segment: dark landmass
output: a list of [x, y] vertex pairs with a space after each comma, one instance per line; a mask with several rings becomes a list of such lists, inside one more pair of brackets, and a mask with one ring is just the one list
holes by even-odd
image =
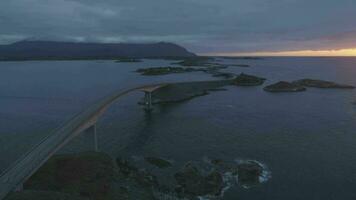
[[86, 198], [75, 195], [72, 195], [64, 193], [49, 191], [38, 191], [24, 190], [26, 191], [16, 192], [15, 192], [9, 195], [4, 199], [7, 200], [89, 200], [89, 198]]
[[135, 63], [142, 62], [142, 60], [135, 58], [121, 58], [119, 59], [115, 62], [122, 63]]
[[[221, 197], [223, 191], [237, 184], [244, 186], [254, 186], [261, 183], [260, 178], [264, 176], [265, 169], [258, 163], [254, 161], [245, 161], [237, 164], [234, 162], [227, 162], [217, 159], [211, 164], [205, 163], [194, 163], [188, 161], [181, 170], [174, 169], [166, 173], [162, 173], [163, 171], [150, 172], [145, 168], [139, 168], [129, 160], [118, 157], [115, 165], [113, 160], [106, 153], [87, 152], [78, 154], [55, 156], [45, 163], [25, 184], [25, 191], [12, 193], [7, 196], [6, 200], [104, 200], [120, 200], [139, 199], [145, 200], [168, 199], [198, 199], [201, 197], [208, 196], [216, 198]], [[145, 161], [157, 167], [158, 170], [173, 166], [172, 162], [156, 157], [146, 157]], [[162, 182], [168, 176], [172, 183]], [[237, 177], [239, 181], [236, 182]]]
[[234, 73], [224, 72], [215, 72], [217, 73], [212, 73], [212, 76], [215, 77], [221, 77], [227, 79], [228, 79], [232, 78], [236, 76]]
[[158, 67], [146, 68], [142, 68], [135, 71], [139, 73], [142, 75], [150, 76], [163, 75], [178, 73], [200, 72], [204, 72], [210, 74], [214, 77], [221, 77], [227, 79], [235, 77], [235, 74], [226, 72], [222, 72], [218, 71], [221, 69], [225, 69], [225, 67], [201, 67], [197, 68], [191, 67], [173, 67], [167, 66], [169, 67]]
[[214, 81], [191, 82], [182, 83], [170, 84], [157, 90], [152, 93], [153, 104], [158, 104], [173, 103], [185, 101], [196, 97], [205, 95], [209, 94], [209, 92], [214, 90], [215, 89], [221, 88], [228, 85], [231, 85], [232, 81], [233, 80], [218, 80]]
[[238, 172], [238, 179], [240, 183], [246, 186], [250, 187], [256, 185], [258, 185], [260, 182], [259, 178], [261, 177], [264, 169], [263, 168], [260, 164], [254, 161], [247, 161], [242, 163], [241, 163], [237, 166]]
[[222, 64], [217, 62], [213, 62], [215, 61], [215, 58], [211, 57], [202, 57], [196, 56], [198, 57], [194, 57], [186, 58], [182, 61], [174, 63], [171, 64], [174, 64], [187, 67], [224, 67], [226, 68], [231, 66], [234, 67], [249, 67], [249, 65], [245, 64]]
[[163, 75], [177, 73], [184, 73], [198, 71], [203, 71], [202, 69], [198, 69], [185, 67], [173, 67], [167, 66], [169, 67], [160, 67], [144, 68], [136, 70], [136, 72], [143, 74], [141, 75], [146, 75], [150, 76], [155, 75]]
[[181, 171], [176, 173], [174, 176], [179, 186], [175, 189], [180, 197], [188, 197], [188, 198], [200, 196], [205, 196], [209, 195], [214, 196], [219, 196], [222, 192], [224, 186], [223, 175], [217, 171], [212, 172], [207, 175], [203, 175], [198, 168], [194, 166], [190, 163], [186, 164]]
[[174, 64], [175, 64], [188, 67], [197, 66], [204, 66], [209, 65], [210, 60], [211, 61], [214, 61], [214, 58], [212, 57], [202, 57], [198, 56], [196, 57], [186, 58], [182, 61], [175, 63], [171, 63]]
[[257, 185], [262, 183], [263, 181], [268, 179], [270, 175], [269, 174], [268, 172], [261, 164], [256, 161], [249, 160], [245, 161], [240, 161], [238, 164], [224, 161], [225, 160], [215, 159], [210, 161], [218, 170], [224, 174], [229, 173], [232, 177], [237, 177], [238, 181], [238, 184], [244, 187], [248, 188], [253, 187]]
[[305, 91], [306, 89], [306, 88], [298, 84], [294, 83], [292, 83], [284, 81], [281, 81], [279, 82], [265, 87], [264, 90], [268, 92], [298, 92]]
[[227, 59], [238, 60], [261, 60], [265, 58], [259, 57], [231, 57], [225, 56], [223, 57], [218, 57], [221, 58]]
[[306, 87], [311, 87], [327, 89], [354, 89], [355, 87], [350, 85], [340, 84], [328, 81], [319, 80], [311, 79], [303, 79], [291, 82], [281, 81], [277, 83], [268, 86], [264, 88], [265, 91], [272, 92], [295, 92], [306, 91]]
[[295, 84], [306, 87], [326, 88], [346, 89], [354, 89], [355, 87], [351, 85], [341, 84], [336, 83], [328, 81], [319, 80], [311, 79], [302, 79], [300, 80], [294, 81], [293, 84]]
[[146, 44], [113, 43], [108, 44], [100, 43], [83, 43], [65, 42], [43, 41], [22, 41], [7, 45], [0, 45], [0, 60], [4, 61], [25, 60], [79, 60], [86, 59], [90, 60], [95, 59], [106, 59], [131, 58], [178, 57], [195, 57], [196, 55], [188, 51], [184, 48], [175, 44], [162, 42], [158, 43]]
[[[262, 85], [266, 79], [259, 77], [245, 74], [241, 73], [240, 75], [235, 78], [228, 78], [236, 76], [233, 74], [220, 72], [216, 72], [213, 76], [226, 77], [226, 79], [207, 81], [193, 82], [189, 82], [170, 84], [156, 90], [152, 94], [152, 104], [161, 104], [174, 103], [186, 101], [197, 97], [207, 95], [211, 92], [224, 90], [223, 87], [231, 85], [240, 86], [255, 86]], [[138, 103], [144, 106], [144, 98]]]
[[167, 168], [172, 166], [172, 163], [171, 162], [161, 158], [153, 157], [145, 157], [145, 161], [159, 168], [164, 169], [162, 168]]
[[258, 86], [263, 84], [266, 79], [264, 78], [259, 77], [245, 74], [243, 73], [240, 74], [240, 75], [236, 77], [233, 81], [233, 84], [239, 86]]
[[250, 65], [244, 64], [225, 64], [226, 66], [233, 67], [250, 67]]
[[111, 199], [115, 192], [111, 185], [114, 179], [114, 165], [112, 160], [108, 155], [101, 153], [90, 152], [78, 154], [54, 156], [33, 175], [24, 185], [25, 190], [53, 191], [57, 192], [66, 193], [70, 195], [76, 195], [90, 199], [101, 200]]

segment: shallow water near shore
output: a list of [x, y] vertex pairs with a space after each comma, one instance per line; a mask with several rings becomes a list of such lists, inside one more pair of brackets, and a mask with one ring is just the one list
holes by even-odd
[[[162, 157], [173, 161], [173, 168], [158, 173], [167, 173], [178, 170], [188, 161], [202, 161], [206, 158], [229, 160], [256, 160], [267, 166], [272, 177], [261, 185], [247, 189], [240, 187], [234, 187], [225, 192], [224, 199], [228, 200], [243, 199], [296, 199], [355, 199], [356, 175], [356, 160], [354, 155], [356, 151], [356, 106], [352, 104], [356, 99], [356, 90], [317, 89], [311, 88], [306, 92], [291, 94], [273, 94], [262, 91], [263, 86], [251, 87], [228, 86], [225, 91], [219, 91], [187, 101], [175, 104], [157, 105], [151, 113], [146, 112], [137, 103], [144, 94], [136, 92], [121, 99], [113, 105], [98, 123], [99, 148], [113, 157], [122, 156], [137, 158], [148, 156]], [[157, 60], [145, 60], [141, 63], [116, 63], [112, 61], [54, 61], [0, 62], [0, 170], [3, 170], [34, 145], [56, 128], [92, 103], [115, 91], [149, 83], [202, 80], [217, 80], [207, 73], [197, 72], [148, 77], [134, 72], [137, 68], [166, 66], [170, 65], [171, 61]], [[230, 67], [221, 71], [237, 73], [242, 72], [267, 78], [264, 86], [282, 80], [291, 81], [303, 78], [314, 78], [348, 84], [356, 85], [356, 58], [266, 58], [261, 60], [233, 60], [221, 59], [221, 63], [247, 64], [252, 67]], [[61, 151], [66, 153], [91, 150], [91, 140], [83, 135], [78, 137]]]

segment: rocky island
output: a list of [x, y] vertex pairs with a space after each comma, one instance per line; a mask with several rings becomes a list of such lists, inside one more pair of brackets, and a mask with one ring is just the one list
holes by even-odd
[[293, 84], [294, 84], [306, 87], [326, 88], [344, 89], [354, 89], [355, 87], [351, 85], [341, 84], [329, 81], [318, 80], [314, 79], [299, 79], [301, 80], [294, 81]]
[[354, 89], [355, 87], [350, 85], [342, 84], [335, 83], [330, 81], [317, 80], [313, 79], [299, 79], [301, 80], [293, 81], [294, 82], [281, 81], [274, 84], [268, 86], [264, 88], [265, 91], [270, 92], [295, 92], [306, 91], [306, 87], [311, 87], [327, 89], [333, 89], [331, 88], [338, 89]]
[[[197, 200], [202, 198], [207, 199], [221, 199], [225, 191], [231, 187], [240, 185], [245, 188], [253, 187], [266, 181], [271, 176], [266, 167], [256, 161], [225, 161], [218, 159], [213, 160], [209, 162], [203, 161], [193, 161], [185, 163], [182, 167], [173, 166], [173, 162], [157, 157], [144, 157], [144, 161], [157, 167], [155, 172], [148, 171], [147, 168], [138, 165], [137, 161], [120, 157], [116, 158], [116, 162], [108, 155], [104, 153], [91, 152], [63, 155], [56, 155], [49, 160], [25, 183], [23, 191], [9, 194], [5, 200], [30, 200], [34, 199], [43, 200], [119, 200], [142, 199], [150, 200], [163, 199], [186, 199]], [[169, 174], [161, 173], [168, 167], [172, 167], [173, 171], [164, 171]], [[167, 178], [173, 182], [169, 183], [163, 181], [163, 175], [166, 181]]]
[[135, 58], [120, 58], [114, 62], [121, 63], [135, 63], [142, 62], [142, 60]]
[[187, 67], [198, 66], [208, 66], [210, 61], [214, 61], [214, 58], [212, 57], [201, 57], [197, 56], [197, 57], [186, 58], [182, 61], [174, 63], [171, 64], [174, 64]]
[[239, 86], [258, 86], [263, 84], [266, 79], [264, 78], [259, 77], [251, 75], [246, 75], [248, 74], [241, 73], [240, 75], [236, 77], [233, 81], [233, 84]]
[[173, 67], [167, 66], [169, 67], [158, 67], [146, 68], [142, 68], [135, 71], [142, 74], [141, 75], [151, 76], [156, 75], [163, 75], [177, 73], [183, 73], [199, 71], [204, 71], [201, 69], [196, 69], [189, 67]]
[[306, 89], [306, 88], [298, 84], [292, 82], [292, 83], [284, 81], [281, 81], [274, 84], [264, 87], [264, 90], [268, 92], [298, 92], [305, 91]]

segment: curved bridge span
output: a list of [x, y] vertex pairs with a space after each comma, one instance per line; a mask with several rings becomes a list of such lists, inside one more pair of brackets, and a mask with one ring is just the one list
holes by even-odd
[[[0, 199], [4, 199], [9, 192], [16, 190], [22, 190], [23, 183], [30, 177], [53, 155], [60, 149], [78, 135], [89, 128], [94, 127], [94, 132], [97, 121], [114, 102], [121, 97], [135, 91], [141, 91], [146, 93], [146, 97], [151, 97], [151, 92], [152, 92], [169, 84], [155, 84], [153, 85], [146, 85], [120, 91], [101, 100], [75, 116], [66, 124], [54, 130], [49, 136], [45, 138], [30, 151], [24, 155], [0, 175]], [[149, 99], [148, 106], [151, 107], [151, 99]]]

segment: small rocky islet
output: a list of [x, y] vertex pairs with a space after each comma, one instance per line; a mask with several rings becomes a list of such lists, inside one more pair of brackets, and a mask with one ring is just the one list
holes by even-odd
[[172, 166], [172, 163], [169, 161], [165, 159], [156, 157], [145, 157], [145, 161], [161, 169], [167, 168]]
[[344, 89], [354, 89], [355, 87], [351, 85], [335, 83], [335, 82], [321, 80], [311, 79], [301, 79], [296, 81], [293, 82], [293, 83], [301, 86], [308, 87], [323, 88], [327, 88]]
[[[77, 154], [54, 156], [31, 177], [25, 184], [24, 191], [10, 194], [5, 200], [28, 200], [32, 199], [55, 200], [114, 200], [145, 199], [149, 200], [164, 199], [178, 199], [197, 200], [203, 197], [206, 199], [221, 199], [225, 191], [230, 187], [239, 185], [245, 188], [254, 186], [263, 182], [261, 178], [269, 174], [267, 169], [261, 164], [255, 161], [232, 162], [228, 162], [221, 160], [217, 162], [212, 161], [207, 163], [204, 161], [192, 162], [188, 162], [182, 167], [172, 174], [154, 174], [145, 168], [140, 168], [135, 166], [135, 162], [119, 157], [114, 161], [111, 157], [104, 153], [92, 152], [86, 152]], [[159, 170], [164, 168], [158, 166], [173, 167], [172, 162], [158, 157], [145, 157], [144, 160], [148, 163], [157, 166]], [[170, 175], [172, 182], [169, 186], [161, 182], [162, 178]], [[205, 168], [200, 166], [205, 164]]]
[[173, 63], [171, 64], [187, 67], [230, 67], [228, 66], [235, 67], [250, 67], [249, 65], [245, 64], [224, 64], [217, 62], [215, 57], [191, 57], [189, 58], [183, 59], [182, 61]]
[[355, 87], [351, 85], [341, 84], [329, 81], [320, 80], [312, 79], [299, 79], [301, 80], [293, 81], [294, 82], [281, 81], [271, 85], [265, 87], [264, 90], [268, 92], [297, 92], [306, 91], [307, 87], [311, 87], [325, 89], [354, 89]]
[[141, 74], [141, 75], [152, 76], [159, 75], [163, 75], [177, 73], [184, 73], [197, 71], [201, 71], [203, 70], [193, 68], [173, 67], [167, 66], [169, 67], [160, 67], [142, 68], [135, 71]]
[[[262, 85], [266, 79], [259, 77], [250, 75], [242, 73], [239, 75], [233, 77], [235, 78], [217, 80], [207, 81], [190, 82], [176, 83], [166, 84], [165, 86], [158, 89], [152, 92], [152, 104], [164, 104], [182, 102], [197, 97], [207, 95], [211, 92], [218, 91], [225, 91], [224, 87], [233, 85], [236, 86], [244, 86], [242, 87], [251, 86], [255, 86]], [[143, 98], [138, 104], [145, 105]]]
[[114, 62], [121, 63], [137, 63], [142, 62], [142, 60], [137, 58], [120, 58], [118, 59]]
[[306, 88], [298, 84], [284, 81], [281, 81], [274, 84], [264, 87], [264, 90], [268, 92], [297, 92], [306, 91]]
[[259, 77], [242, 73], [234, 79], [233, 78], [232, 83], [233, 85], [242, 86], [257, 86], [262, 85], [265, 81], [267, 79]]

